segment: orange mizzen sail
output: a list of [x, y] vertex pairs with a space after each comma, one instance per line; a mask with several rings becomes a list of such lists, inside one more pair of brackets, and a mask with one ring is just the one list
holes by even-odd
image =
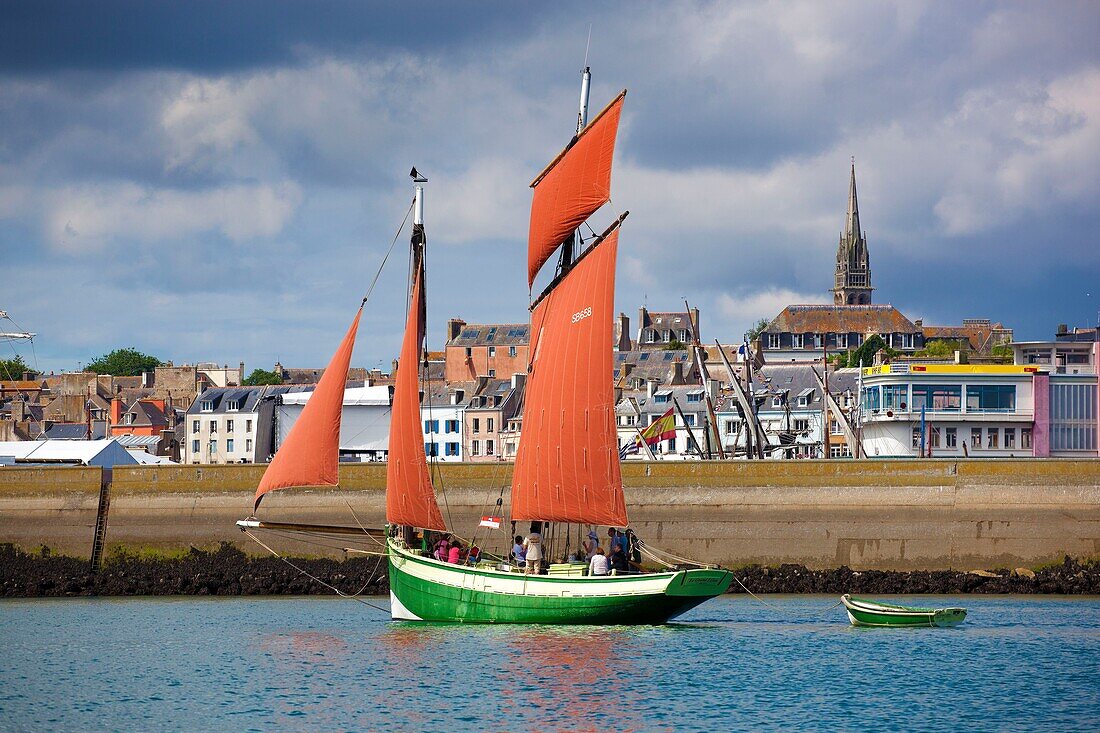
[[386, 514], [388, 523], [444, 531], [446, 527], [436, 500], [427, 465], [421, 423], [419, 388], [419, 366], [425, 334], [425, 313], [421, 270], [415, 277], [402, 347], [399, 359], [391, 414], [387, 471]]
[[531, 184], [534, 189], [530, 220], [528, 277], [530, 286], [541, 268], [563, 242], [593, 213], [609, 200], [612, 163], [622, 104], [626, 94], [625, 90], [619, 94]]
[[627, 526], [627, 518], [621, 476], [615, 423], [611, 349], [618, 230], [584, 253], [567, 275], [536, 306], [532, 315], [531, 365], [526, 387], [523, 432], [515, 465], [512, 492], [512, 520], [533, 520]]
[[338, 486], [338, 457], [343, 398], [349, 367], [362, 310], [361, 306], [348, 331], [282, 446], [278, 450], [264, 474], [256, 491], [254, 509], [258, 508], [261, 499], [268, 491], [292, 487]]

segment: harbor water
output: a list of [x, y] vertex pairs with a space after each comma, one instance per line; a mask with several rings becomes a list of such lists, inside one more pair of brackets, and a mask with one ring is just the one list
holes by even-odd
[[[392, 623], [378, 610], [353, 601], [325, 598], [171, 598], [20, 600], [0, 602], [0, 729], [7, 731], [162, 730], [258, 731], [282, 730], [517, 731], [829, 730], [1094, 731], [1100, 728], [1100, 598], [1015, 596], [907, 597], [898, 601], [915, 605], [963, 605], [971, 611], [965, 624], [953, 629], [857, 629], [850, 626], [835, 596], [767, 596], [768, 607], [746, 596], [727, 596], [708, 603], [664, 627], [491, 627]], [[371, 598], [370, 603], [386, 608], [388, 598]]]

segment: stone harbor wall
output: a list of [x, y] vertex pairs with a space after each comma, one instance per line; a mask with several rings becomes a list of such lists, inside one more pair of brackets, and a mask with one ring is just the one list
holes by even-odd
[[[959, 570], [1030, 567], [1062, 562], [1063, 557], [1100, 557], [1100, 460], [959, 460], [930, 459], [893, 461], [629, 462], [622, 466], [629, 514], [636, 533], [652, 545], [684, 557], [731, 566], [795, 564], [813, 569], [894, 570]], [[113, 471], [106, 536], [106, 555], [121, 546], [132, 551], [174, 552], [191, 548], [209, 550], [229, 541], [249, 554], [266, 554], [233, 526], [235, 521], [248, 515], [263, 465], [119, 467]], [[56, 554], [89, 556], [99, 501], [100, 469], [7, 467], [0, 469], [0, 540], [32, 551], [45, 544]], [[340, 490], [282, 490], [266, 497], [260, 512], [263, 519], [380, 527], [384, 521], [384, 464], [343, 464]], [[511, 464], [440, 464], [435, 478], [445, 519], [460, 535], [468, 537], [482, 515], [490, 514], [502, 490], [507, 514]], [[278, 550], [300, 556], [343, 556], [339, 549], [303, 544], [279, 537], [267, 537]], [[484, 548], [505, 547], [508, 525], [490, 541], [477, 537]]]

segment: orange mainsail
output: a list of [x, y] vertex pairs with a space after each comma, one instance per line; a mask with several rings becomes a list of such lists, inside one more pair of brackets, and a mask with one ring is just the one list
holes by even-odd
[[446, 527], [437, 503], [428, 470], [420, 419], [419, 366], [425, 334], [425, 312], [421, 269], [415, 276], [402, 347], [398, 364], [390, 423], [386, 502], [387, 521], [394, 524], [444, 531]]
[[618, 230], [584, 253], [573, 268], [535, 308], [532, 315], [531, 367], [526, 386], [523, 431], [515, 465], [512, 492], [512, 520], [536, 520], [622, 526], [628, 525], [619, 464], [612, 379], [612, 330]]
[[530, 287], [540, 269], [562, 243], [594, 212], [609, 200], [611, 171], [617, 131], [623, 101], [626, 93], [625, 89], [587, 126], [582, 130], [573, 144], [560, 154], [532, 184], [534, 191], [530, 220], [528, 277]]
[[361, 306], [348, 331], [282, 446], [278, 450], [261, 479], [255, 495], [254, 511], [263, 497], [268, 491], [292, 487], [338, 486], [338, 461], [340, 429], [344, 391], [358, 327], [362, 311]]

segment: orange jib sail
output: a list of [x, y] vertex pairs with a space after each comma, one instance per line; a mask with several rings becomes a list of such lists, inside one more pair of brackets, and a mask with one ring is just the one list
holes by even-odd
[[436, 500], [428, 469], [420, 420], [419, 375], [419, 364], [425, 333], [425, 313], [422, 289], [422, 271], [415, 277], [402, 347], [398, 364], [390, 423], [386, 501], [387, 521], [394, 524], [444, 531], [446, 527]]
[[349, 367], [362, 310], [361, 306], [348, 331], [282, 446], [278, 450], [264, 474], [256, 491], [254, 509], [258, 507], [264, 495], [273, 490], [294, 487], [318, 487], [338, 485], [338, 457], [343, 398]]
[[618, 526], [627, 526], [615, 424], [611, 345], [618, 230], [579, 259], [574, 267], [536, 307], [532, 315], [531, 365], [526, 388], [523, 433], [515, 465], [512, 492], [512, 519], [584, 523]]
[[626, 94], [625, 90], [579, 134], [575, 142], [560, 155], [532, 184], [534, 191], [531, 213], [528, 248], [528, 277], [530, 286], [541, 268], [563, 242], [593, 213], [609, 200], [612, 163], [622, 104]]

